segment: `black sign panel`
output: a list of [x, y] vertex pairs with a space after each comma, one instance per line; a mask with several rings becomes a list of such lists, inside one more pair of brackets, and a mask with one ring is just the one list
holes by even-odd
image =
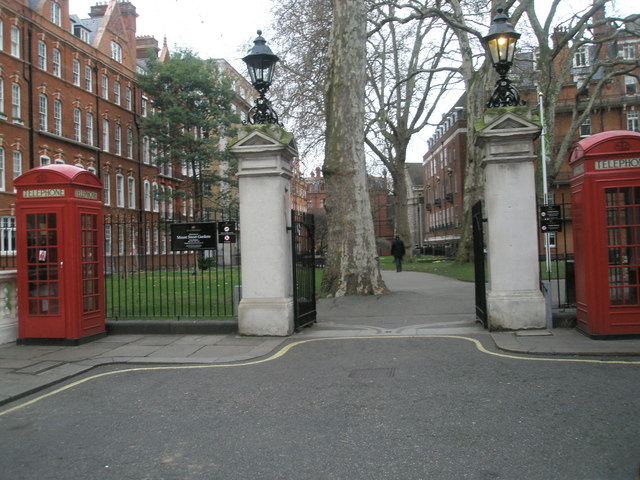
[[546, 205], [544, 206], [540, 206], [540, 228], [543, 233], [552, 232], [562, 232], [562, 220], [561, 205]]
[[216, 223], [195, 223], [171, 224], [171, 247], [172, 251], [194, 250], [213, 249], [217, 248], [216, 237]]
[[236, 222], [218, 222], [218, 243], [236, 243]]

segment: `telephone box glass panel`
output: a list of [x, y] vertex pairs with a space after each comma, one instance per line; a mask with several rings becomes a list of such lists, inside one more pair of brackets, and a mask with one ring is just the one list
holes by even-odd
[[608, 252], [609, 292], [611, 305], [636, 305], [640, 304], [640, 195], [640, 187], [623, 187], [619, 188], [605, 188], [606, 221]]
[[60, 295], [59, 288], [58, 255], [57, 214], [53, 213], [44, 213], [42, 214], [27, 214], [26, 218], [27, 230], [27, 261], [28, 283], [28, 309], [30, 315], [59, 315]]
[[99, 296], [98, 263], [98, 247], [97, 214], [81, 214], [81, 253], [82, 275], [83, 311], [85, 313], [93, 312], [99, 310]]

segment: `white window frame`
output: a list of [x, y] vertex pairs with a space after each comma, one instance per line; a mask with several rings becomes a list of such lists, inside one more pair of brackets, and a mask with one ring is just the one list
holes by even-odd
[[114, 87], [113, 91], [114, 97], [114, 102], [116, 105], [120, 105], [121, 97], [120, 93], [121, 91], [121, 87], [120, 82], [116, 81], [114, 81]]
[[15, 25], [11, 25], [11, 44], [10, 51], [11, 55], [17, 58], [21, 58], [21, 42], [20, 29]]
[[147, 97], [143, 96], [141, 98], [141, 115], [142, 117], [146, 117], [148, 114], [148, 101]]
[[52, 50], [52, 71], [53, 75], [60, 78], [61, 76], [61, 55], [60, 50], [54, 47]]
[[87, 112], [86, 115], [86, 123], [87, 145], [93, 146], [94, 144], [94, 120], [93, 115], [91, 112]]
[[110, 174], [108, 173], [104, 173], [103, 176], [103, 199], [104, 205], [109, 206], [111, 205], [111, 200], [110, 196], [111, 191], [110, 184]]
[[590, 65], [589, 52], [587, 45], [582, 45], [576, 49], [573, 59], [573, 66], [578, 68], [579, 67], [586, 67]]
[[624, 79], [625, 87], [625, 94], [628, 95], [637, 95], [638, 93], [638, 83], [635, 77], [634, 77], [630, 75], [625, 75]]
[[116, 174], [116, 206], [119, 208], [125, 208], [125, 202], [124, 181], [124, 176], [121, 174]]
[[133, 157], [133, 131], [130, 127], [127, 130], [127, 158], [132, 159]]
[[144, 203], [144, 210], [147, 211], [151, 211], [151, 186], [149, 181], [145, 180], [143, 185]]
[[84, 74], [85, 76], [84, 80], [85, 84], [85, 90], [90, 91], [88, 92], [93, 92], [92, 69], [90, 65], [85, 65], [85, 70]]
[[54, 107], [53, 112], [53, 132], [55, 135], [62, 136], [62, 103], [59, 99], [54, 99], [53, 106]]
[[21, 151], [19, 150], [13, 150], [13, 180], [22, 174], [22, 162], [23, 156]]
[[51, 159], [49, 156], [45, 155], [41, 155], [40, 158], [40, 166], [50, 165], [51, 163]]
[[136, 185], [135, 178], [130, 176], [127, 179], [128, 193], [127, 191], [128, 197], [128, 208], [133, 209], [137, 208], [136, 207]]
[[73, 112], [74, 134], [74, 140], [78, 142], [82, 142], [82, 113], [80, 109], [76, 107]]
[[61, 26], [61, 9], [60, 5], [53, 1], [51, 1], [50, 6], [50, 14], [51, 22], [58, 26]]
[[149, 138], [148, 136], [144, 136], [142, 140], [143, 158], [143, 163], [149, 165], [150, 163], [150, 145]]
[[119, 63], [122, 63], [122, 47], [116, 42], [112, 40], [111, 43], [111, 58]]
[[14, 121], [21, 118], [21, 88], [19, 84], [15, 82], [12, 82], [12, 118]]
[[15, 255], [16, 251], [15, 232], [15, 217], [10, 215], [0, 216], [0, 254], [5, 255]]
[[38, 42], [38, 48], [37, 65], [40, 69], [45, 70], [47, 69], [47, 48], [46, 43], [41, 38]]
[[114, 153], [117, 155], [121, 155], [122, 151], [121, 150], [121, 125], [116, 123], [114, 126]]
[[[580, 129], [580, 137], [584, 138], [591, 135], [591, 129], [592, 125], [590, 117], [586, 117], [583, 123], [581, 124]], [[586, 130], [588, 126], [588, 134]]]
[[39, 120], [38, 125], [40, 130], [47, 132], [48, 130], [48, 98], [44, 93], [40, 93], [38, 99], [38, 112]]
[[[0, 114], [6, 115], [5, 114], [5, 101], [4, 90], [5, 84], [4, 80], [1, 76], [0, 79]], [[1, 41], [1, 36], [0, 39]], [[1, 51], [1, 46], [0, 49]]]
[[109, 152], [109, 120], [105, 119], [103, 119], [102, 126], [102, 150], [105, 152]]
[[103, 73], [101, 77], [101, 95], [103, 99], [108, 100], [109, 100], [109, 82], [107, 74]]
[[74, 58], [72, 61], [72, 81], [73, 85], [78, 86], [80, 86], [81, 81], [80, 70], [80, 61]]
[[159, 191], [157, 182], [153, 182], [152, 186], [153, 206], [153, 212], [157, 213], [158, 211], [159, 213], [159, 197], [158, 193]]
[[167, 218], [169, 219], [173, 219], [174, 212], [173, 195], [173, 190], [171, 186], [167, 186]]
[[126, 109], [131, 110], [132, 108], [132, 91], [130, 87], [125, 87], [125, 105]]
[[636, 110], [631, 110], [626, 112], [627, 126], [627, 130], [638, 132], [640, 132], [640, 123], [639, 112]]
[[104, 227], [104, 252], [106, 256], [112, 256], [112, 226], [109, 224], [105, 224]]

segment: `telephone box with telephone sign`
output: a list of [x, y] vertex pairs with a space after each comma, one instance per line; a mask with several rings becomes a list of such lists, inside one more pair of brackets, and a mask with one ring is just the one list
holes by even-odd
[[17, 276], [18, 288], [18, 343], [38, 343], [48, 341], [60, 341], [76, 344], [106, 335], [104, 307], [102, 184], [92, 172], [70, 165], [48, 165], [32, 169], [15, 179], [14, 184], [17, 190], [16, 209]]
[[640, 334], [640, 133], [628, 131], [610, 131], [593, 135], [578, 142], [571, 151], [570, 163], [573, 172], [571, 183], [576, 290], [576, 311], [578, 328], [593, 336], [627, 335]]

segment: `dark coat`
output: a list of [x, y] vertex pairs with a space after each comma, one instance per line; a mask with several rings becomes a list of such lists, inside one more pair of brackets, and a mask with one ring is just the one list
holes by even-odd
[[402, 258], [405, 254], [405, 246], [401, 239], [400, 238], [396, 238], [393, 242], [391, 248], [391, 254], [395, 257]]

